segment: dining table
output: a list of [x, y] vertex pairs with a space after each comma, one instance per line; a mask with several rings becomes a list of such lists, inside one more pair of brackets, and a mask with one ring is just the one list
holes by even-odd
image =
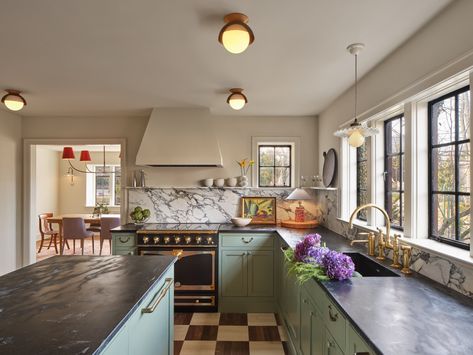
[[63, 253], [62, 242], [63, 244], [63, 218], [74, 217], [79, 217], [84, 219], [84, 223], [92, 225], [99, 225], [100, 223], [101, 217], [115, 217], [120, 218], [120, 214], [108, 214], [96, 215], [88, 213], [90, 214], [66, 214], [49, 217], [48, 216], [47, 220], [49, 224], [58, 224], [58, 231], [60, 251], [60, 255], [64, 254]]

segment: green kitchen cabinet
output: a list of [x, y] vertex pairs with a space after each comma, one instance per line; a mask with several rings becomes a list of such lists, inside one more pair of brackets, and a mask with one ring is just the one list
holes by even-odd
[[365, 342], [354, 329], [352, 325], [349, 325], [348, 328], [347, 332], [348, 340], [348, 345], [347, 354], [367, 353], [368, 354], [374, 355], [375, 353]]
[[236, 250], [225, 251], [225, 250], [221, 252], [221, 295], [224, 296], [242, 297], [247, 296], [248, 290], [247, 256], [246, 251]]
[[112, 255], [137, 255], [137, 249], [136, 234], [127, 232], [112, 232]]
[[343, 352], [338, 344], [328, 330], [326, 330], [325, 333], [325, 350], [323, 354], [324, 355], [344, 355], [344, 352]]
[[296, 278], [293, 274], [289, 274], [287, 266], [284, 262], [282, 270], [283, 274], [281, 288], [281, 301], [280, 301], [283, 312], [283, 318], [286, 324], [289, 336], [291, 337], [294, 344], [298, 346], [300, 341], [300, 285]]
[[324, 355], [325, 331], [324, 321], [321, 313], [311, 300], [305, 288], [301, 288], [300, 313], [300, 350], [302, 355]]
[[274, 268], [273, 251], [250, 251], [247, 253], [248, 273], [248, 296], [263, 297], [272, 297], [274, 293]]

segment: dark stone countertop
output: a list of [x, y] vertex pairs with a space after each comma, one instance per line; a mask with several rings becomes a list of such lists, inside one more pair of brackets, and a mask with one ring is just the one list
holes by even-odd
[[[345, 281], [318, 282], [328, 295], [338, 306], [371, 347], [380, 354], [393, 355], [423, 354], [427, 355], [438, 354], [473, 354], [473, 300], [414, 272], [412, 276], [405, 276], [397, 270], [390, 268], [402, 277], [377, 277], [355, 278]], [[350, 246], [349, 241], [343, 237], [323, 227], [305, 230], [289, 229], [276, 226], [257, 226], [237, 227], [230, 225], [221, 225], [220, 232], [276, 232], [292, 248], [301, 238], [310, 233], [319, 233], [329, 248], [340, 251], [356, 251], [366, 254], [366, 250], [361, 246]], [[389, 267], [390, 261], [386, 260], [382, 264]]]
[[141, 229], [142, 227], [142, 225], [136, 225], [132, 223], [128, 223], [128, 224], [121, 225], [110, 230], [112, 231], [110, 232], [132, 233], [133, 233]]
[[174, 263], [175, 257], [165, 257], [145, 258], [137, 256], [55, 256], [0, 277], [0, 354], [91, 354], [104, 347], [138, 306], [150, 289]]

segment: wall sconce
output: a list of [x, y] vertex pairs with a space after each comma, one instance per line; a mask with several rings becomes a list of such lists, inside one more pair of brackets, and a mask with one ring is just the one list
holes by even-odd
[[66, 177], [67, 176], [70, 180], [70, 182], [69, 182], [72, 187], [74, 184], [74, 171], [70, 166], [67, 171]]

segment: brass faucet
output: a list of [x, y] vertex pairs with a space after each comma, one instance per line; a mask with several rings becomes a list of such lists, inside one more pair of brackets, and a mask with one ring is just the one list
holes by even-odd
[[393, 262], [390, 266], [397, 269], [401, 268], [401, 264], [399, 262], [399, 250], [400, 244], [398, 240], [400, 237], [400, 235], [396, 234], [394, 234], [393, 245]]
[[411, 246], [403, 245], [401, 245], [401, 249], [403, 252], [403, 266], [401, 270], [401, 272], [407, 275], [413, 274], [412, 273], [412, 271], [410, 269], [410, 263], [412, 248]]
[[357, 240], [352, 240], [350, 243], [351, 246], [358, 243], [367, 243], [368, 245], [368, 255], [373, 256], [375, 255], [375, 234], [372, 232], [367, 233], [365, 232], [362, 232], [357, 234], [358, 235], [367, 235], [367, 239]]

